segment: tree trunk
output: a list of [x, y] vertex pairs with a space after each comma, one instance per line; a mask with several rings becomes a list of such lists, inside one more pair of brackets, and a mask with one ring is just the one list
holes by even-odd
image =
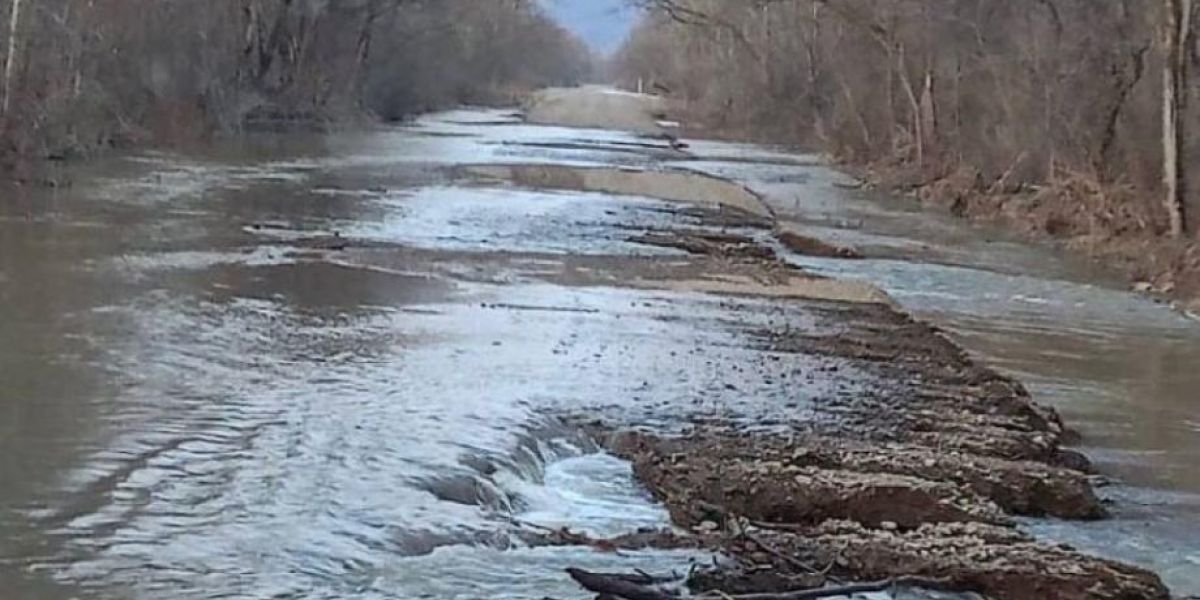
[[381, 6], [377, 1], [373, 0], [366, 7], [366, 13], [360, 29], [356, 47], [356, 55], [354, 65], [354, 70], [351, 80], [356, 91], [357, 101], [361, 106], [365, 98], [364, 90], [365, 86], [365, 73], [367, 64], [370, 59], [375, 24], [381, 13]]
[[820, 74], [818, 47], [821, 41], [821, 4], [814, 2], [811, 8], [811, 17], [808, 35], [805, 45], [807, 64], [807, 97], [813, 131], [816, 139], [824, 140], [826, 134], [824, 102], [819, 88]]
[[[928, 69], [925, 74], [923, 88], [919, 104], [922, 141], [926, 159], [936, 161], [940, 160], [938, 112], [936, 102], [934, 83], [934, 76], [932, 70]], [[935, 167], [940, 166], [932, 162]]]
[[1182, 118], [1186, 107], [1188, 54], [1187, 49], [1191, 31], [1192, 0], [1165, 0], [1164, 32], [1163, 101], [1163, 151], [1164, 205], [1168, 215], [1170, 226], [1169, 231], [1172, 237], [1182, 237], [1187, 230], [1185, 174], [1183, 168], [1185, 135]]
[[886, 92], [885, 119], [885, 139], [887, 143], [887, 151], [892, 153], [895, 149], [895, 134], [899, 123], [896, 108], [896, 85], [894, 47], [889, 43], [886, 47], [886, 77], [885, 84]]
[[926, 150], [925, 145], [926, 137], [921, 116], [921, 104], [908, 73], [906, 54], [906, 50], [903, 44], [898, 44], [897, 69], [902, 87], [909, 102], [910, 130], [916, 148], [916, 161], [919, 168], [925, 169]]
[[3, 99], [0, 103], [0, 107], [5, 115], [9, 113], [14, 91], [14, 83], [18, 54], [19, 44], [20, 24], [24, 0], [12, 0], [10, 11], [9, 36], [7, 47], [7, 53], [5, 62]]

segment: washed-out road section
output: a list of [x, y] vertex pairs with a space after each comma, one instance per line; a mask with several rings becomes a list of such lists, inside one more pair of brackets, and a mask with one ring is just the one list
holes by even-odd
[[[693, 141], [686, 150], [658, 137], [656, 115], [629, 111], [627, 94], [593, 90], [614, 96], [588, 105], [588, 120], [610, 109], [637, 123], [565, 120], [571, 94], [557, 90], [541, 121], [634, 129], [630, 132], [530, 124], [506, 110], [462, 110], [429, 116], [409, 125], [355, 134], [258, 136], [189, 153], [139, 155], [68, 167], [59, 189], [13, 191], [0, 210], [0, 433], [0, 587], [20, 598], [211, 598], [584, 597], [563, 568], [683, 570], [697, 552], [536, 547], [521, 537], [530, 524], [607, 536], [670, 525], [671, 514], [635, 481], [631, 464], [603, 451], [574, 416], [677, 433], [704, 422], [773, 431], [797, 421], [847, 427], [836, 407], [888, 390], [890, 373], [867, 369], [843, 347], [797, 353], [795, 334], [836, 338], [848, 331], [844, 307], [862, 307], [904, 305], [963, 328], [954, 330], [1050, 396], [1109, 445], [1096, 454], [1101, 472], [1171, 471], [1198, 453], [1194, 434], [1172, 429], [1170, 450], [1141, 459], [1149, 436], [1123, 436], [1104, 426], [1122, 417], [1136, 430], [1153, 426], [1114, 399], [1095, 412], [1069, 390], [1090, 345], [1123, 337], [1111, 322], [1122, 318], [1157, 333], [1162, 405], [1197, 419], [1174, 395], [1192, 380], [1170, 365], [1195, 357], [1197, 334], [1167, 311], [1107, 289], [1080, 284], [1079, 270], [1007, 241], [980, 248], [975, 234], [910, 211], [891, 211], [840, 188], [841, 179], [815, 157], [744, 145]], [[1197, 592], [1194, 485], [1184, 473], [1164, 480], [1117, 487], [1116, 519], [1091, 525], [1030, 521], [1025, 528], [1157, 569], [1178, 593]], [[776, 236], [781, 218], [830, 247], [855, 247], [867, 260], [792, 253]], [[1055, 303], [1075, 303], [1068, 330], [1051, 327]], [[1044, 340], [1038, 361], [1022, 347], [1027, 334]], [[1030, 278], [1022, 261], [1063, 270]]]

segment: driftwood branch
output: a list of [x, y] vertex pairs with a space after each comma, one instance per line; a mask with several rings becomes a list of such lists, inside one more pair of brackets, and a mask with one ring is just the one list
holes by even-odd
[[602, 596], [609, 596], [626, 600], [678, 600], [679, 595], [669, 593], [644, 582], [646, 580], [638, 576], [631, 576], [589, 572], [581, 569], [570, 568], [566, 571], [578, 584], [589, 591], [596, 593]]
[[[825, 598], [846, 597], [862, 593], [882, 592], [899, 587], [918, 587], [928, 589], [946, 589], [948, 581], [939, 579], [916, 577], [901, 577], [875, 582], [833, 586], [808, 590], [773, 593], [758, 593], [735, 595], [718, 592], [703, 593], [699, 598], [718, 600], [816, 600]], [[679, 600], [679, 594], [668, 591], [654, 585], [665, 580], [643, 575], [627, 575], [595, 573], [573, 568], [567, 570], [568, 574], [584, 588], [601, 596], [626, 600]]]
[[752, 542], [760, 549], [794, 567], [805, 573], [825, 575], [826, 571], [775, 548], [758, 537], [748, 532], [742, 532], [743, 537]]

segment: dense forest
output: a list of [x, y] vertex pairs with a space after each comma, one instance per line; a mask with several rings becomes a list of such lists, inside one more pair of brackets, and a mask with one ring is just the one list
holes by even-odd
[[245, 127], [311, 125], [366, 115], [388, 119], [457, 102], [483, 103], [504, 100], [519, 90], [578, 81], [591, 66], [587, 48], [549, 19], [532, 0], [121, 0], [2, 0], [5, 60], [0, 102], [3, 158], [10, 170], [33, 158], [60, 158], [124, 143], [167, 143]]
[[[638, 79], [682, 101], [692, 116], [720, 132], [803, 144], [829, 153], [887, 183], [914, 191], [961, 214], [995, 214], [1050, 235], [1082, 239], [1179, 238], [1200, 223], [1195, 181], [1200, 174], [1191, 151], [1200, 141], [1200, 113], [1188, 109], [1187, 99], [1195, 90], [1187, 75], [1200, 53], [1192, 29], [1196, 14], [1189, 0], [637, 0], [651, 11], [615, 61], [616, 76], [631, 87]], [[1174, 263], [1200, 260], [1194, 246], [1179, 243], [1157, 259]]]

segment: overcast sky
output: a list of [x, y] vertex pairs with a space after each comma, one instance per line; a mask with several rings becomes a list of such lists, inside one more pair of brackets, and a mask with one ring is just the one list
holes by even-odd
[[618, 49], [637, 19], [636, 11], [628, 7], [627, 0], [542, 0], [551, 15], [590, 44], [595, 49], [604, 53], [610, 53]]

